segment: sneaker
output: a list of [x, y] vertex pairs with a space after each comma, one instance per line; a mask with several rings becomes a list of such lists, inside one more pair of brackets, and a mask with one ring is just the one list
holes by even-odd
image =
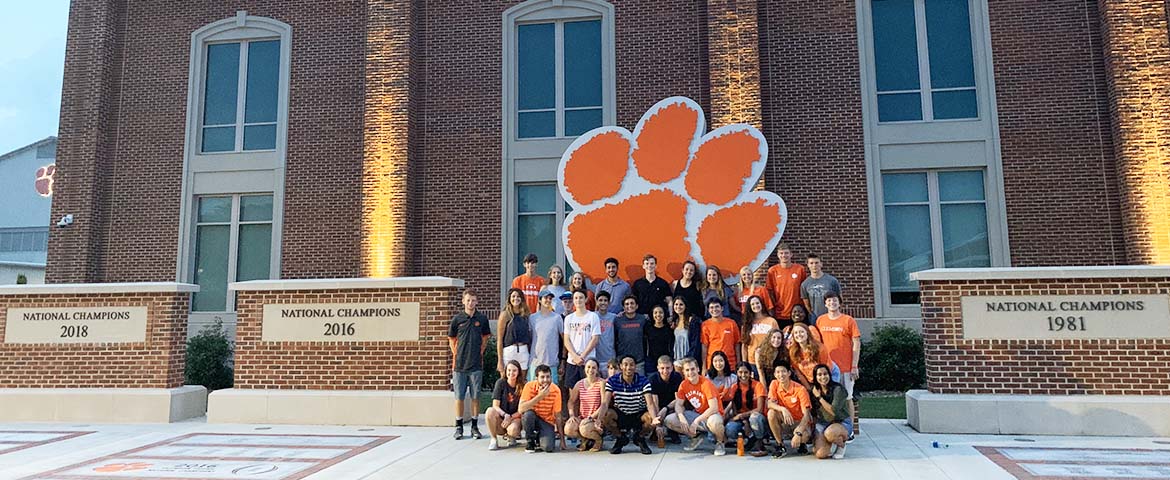
[[498, 438], [498, 443], [501, 448], [508, 448], [513, 446], [517, 444], [517, 440], [508, 435], [499, 435]]
[[846, 447], [844, 446], [840, 446], [840, 448], [839, 446], [834, 454], [833, 452], [832, 458], [835, 459], [843, 459], [845, 454]]
[[455, 440], [460, 440], [462, 439], [464, 435], [463, 430], [463, 426], [462, 425], [458, 425], [455, 427], [455, 431], [453, 436]]
[[772, 456], [777, 459], [784, 458], [787, 454], [787, 449], [782, 445], [777, 445], [772, 452]]
[[622, 453], [623, 447], [629, 443], [629, 438], [624, 435], [617, 438], [613, 446], [610, 450], [610, 454], [618, 454]]
[[688, 444], [683, 447], [683, 451], [694, 451], [700, 446], [705, 436], [701, 434], [691, 438], [688, 440]]
[[474, 422], [471, 426], [470, 433], [472, 438], [477, 440], [483, 438], [482, 434], [475, 423]]
[[806, 455], [809, 454], [808, 444], [801, 444], [798, 448], [797, 453], [802, 455]]
[[653, 453], [651, 449], [648, 445], [646, 439], [640, 436], [635, 437], [634, 443], [638, 446], [641, 454], [645, 455], [649, 455]]
[[855, 439], [855, 435], [852, 433], [851, 432], [846, 441], [847, 445], [848, 443], [852, 443]]
[[490, 451], [494, 451], [499, 449], [497, 438], [494, 435], [490, 440], [488, 447], [489, 452]]
[[722, 443], [716, 443], [716, 445], [714, 451], [714, 455], [717, 456], [722, 456], [726, 454], [725, 448]]
[[533, 453], [537, 450], [536, 442], [532, 440], [528, 440], [525, 449], [526, 454], [527, 453]]
[[676, 445], [681, 444], [681, 438], [677, 432], [673, 431], [669, 431], [667, 435], [667, 440], [668, 442]]

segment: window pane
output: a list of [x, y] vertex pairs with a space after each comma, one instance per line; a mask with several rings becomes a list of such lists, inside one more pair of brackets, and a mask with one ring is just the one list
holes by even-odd
[[940, 200], [944, 202], [951, 201], [984, 201], [984, 178], [982, 170], [967, 171], [939, 172], [938, 176]]
[[928, 0], [926, 4], [927, 45], [929, 54], [931, 84], [933, 88], [971, 87], [975, 86], [968, 0]]
[[919, 79], [914, 6], [914, 0], [872, 0], [872, 8], [875, 66], [877, 88], [878, 92], [896, 90], [913, 90], [919, 88]]
[[518, 212], [522, 213], [539, 212], [546, 212], [551, 213], [555, 212], [557, 198], [556, 185], [522, 185], [517, 187], [518, 205]]
[[555, 25], [551, 23], [538, 24], [521, 25], [517, 27], [518, 91], [518, 108], [522, 110], [531, 109], [555, 108]]
[[233, 151], [235, 147], [235, 126], [227, 127], [203, 128], [202, 152], [214, 152]]
[[950, 204], [941, 206], [943, 246], [944, 250], [944, 266], [948, 268], [990, 267], [990, 259], [985, 205], [981, 203], [975, 204]]
[[272, 221], [273, 197], [269, 195], [253, 195], [241, 197], [241, 205], [240, 222], [261, 221]]
[[582, 134], [602, 125], [602, 109], [575, 110], [565, 111], [565, 136], [574, 136]]
[[251, 224], [239, 226], [239, 243], [237, 255], [237, 272], [236, 281], [241, 281], [263, 279], [270, 279], [270, 262], [272, 249], [271, 238], [272, 224]]
[[193, 296], [193, 311], [226, 311], [227, 274], [230, 227], [226, 225], [214, 225], [197, 227], [195, 271], [194, 280], [200, 287], [200, 291]]
[[555, 136], [555, 111], [548, 111], [546, 112], [527, 112], [518, 114], [518, 138], [530, 138], [551, 137]]
[[598, 19], [593, 21], [569, 22], [564, 23], [564, 73], [565, 107], [601, 106], [602, 102], [601, 39], [601, 23]]
[[221, 222], [230, 222], [231, 218], [231, 211], [232, 199], [229, 197], [201, 197], [199, 200], [198, 223]]
[[518, 265], [522, 265], [521, 260], [528, 253], [535, 253], [539, 260], [537, 271], [544, 275], [555, 261], [557, 236], [555, 229], [555, 214], [547, 215], [527, 215], [518, 217], [517, 226], [517, 252], [516, 257]]
[[244, 126], [244, 141], [243, 150], [266, 150], [275, 149], [276, 137], [276, 124], [263, 125]]
[[279, 69], [280, 41], [264, 41], [262, 42], [250, 42], [248, 48], [248, 60], [246, 84], [245, 113], [245, 123], [275, 122], [277, 113], [277, 92]]
[[933, 268], [933, 263], [929, 211], [929, 207], [925, 205], [919, 206], [886, 206], [886, 238], [887, 242], [889, 270], [888, 274], [891, 293], [891, 303], [913, 303], [917, 301], [916, 295], [907, 295], [918, 291], [917, 282], [910, 279], [910, 273]]
[[882, 182], [884, 203], [928, 202], [928, 195], [926, 173], [900, 173], [898, 174], [882, 174]]
[[922, 120], [921, 98], [919, 93], [905, 93], [901, 94], [878, 94], [878, 114], [880, 122], [909, 121], [913, 121]]
[[978, 110], [975, 90], [961, 90], [957, 91], [934, 92], [932, 95], [933, 100], [934, 118], [939, 119], [953, 119], [974, 118], [978, 118]]
[[236, 120], [236, 107], [239, 77], [240, 43], [235, 43], [209, 45], [207, 49], [207, 63], [204, 98], [204, 112], [203, 121], [204, 125], [213, 125], [234, 124]]

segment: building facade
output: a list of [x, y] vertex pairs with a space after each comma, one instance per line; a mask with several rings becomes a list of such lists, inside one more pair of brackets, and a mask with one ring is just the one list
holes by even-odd
[[193, 323], [235, 319], [228, 282], [252, 279], [436, 275], [465, 279], [490, 311], [527, 252], [539, 253], [542, 271], [565, 260], [559, 236], [568, 205], [556, 196], [556, 162], [577, 135], [600, 125], [632, 126], [647, 108], [667, 96], [688, 96], [704, 107], [710, 128], [743, 121], [761, 129], [771, 147], [762, 186], [784, 197], [790, 216], [784, 238], [799, 258], [815, 252], [844, 285], [846, 310], [862, 319], [919, 319], [918, 290], [908, 273], [937, 267], [1148, 264], [1170, 262], [1170, 43], [1165, 4], [1159, 1], [843, 0], [672, 1], [532, 0], [524, 2], [292, 1], [128, 2], [121, 0], [75, 0], [70, 9], [54, 218], [72, 214], [76, 223], [50, 232], [47, 278], [50, 282], [184, 281], [202, 285], [193, 302]]
[[44, 282], [50, 220], [57, 137], [49, 137], [0, 155], [0, 203], [4, 206], [0, 211], [0, 285], [22, 283], [35, 284]]

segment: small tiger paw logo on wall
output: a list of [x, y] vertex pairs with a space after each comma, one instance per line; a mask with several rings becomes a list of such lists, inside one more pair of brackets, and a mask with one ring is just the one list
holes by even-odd
[[51, 196], [53, 192], [53, 186], [54, 176], [56, 169], [55, 164], [51, 164], [37, 169], [36, 173], [35, 188], [38, 194], [45, 197]]
[[732, 124], [707, 132], [703, 112], [696, 102], [686, 97], [670, 97], [655, 104], [642, 116], [633, 133], [622, 127], [599, 127], [577, 138], [563, 154], [558, 170], [558, 186], [562, 197], [574, 209], [564, 222], [563, 234], [566, 257], [574, 269], [596, 278], [604, 277], [603, 264], [607, 257], [617, 257], [627, 278], [642, 277], [642, 257], [650, 252], [659, 259], [658, 274], [669, 281], [681, 276], [682, 262], [691, 258], [701, 265], [717, 265], [729, 282], [733, 280], [743, 265], [755, 267], [763, 264], [782, 236], [788, 215], [783, 199], [769, 191], [752, 191], [767, 164], [767, 143], [761, 132], [749, 124]]
[[93, 469], [96, 472], [108, 473], [113, 472], [126, 472], [144, 470], [150, 468], [153, 464], [140, 462], [136, 462], [132, 463], [113, 463], [100, 466]]

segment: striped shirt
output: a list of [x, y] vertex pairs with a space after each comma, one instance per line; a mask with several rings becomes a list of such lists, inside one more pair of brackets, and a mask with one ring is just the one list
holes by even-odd
[[650, 383], [645, 376], [638, 373], [632, 383], [625, 382], [620, 373], [609, 378], [606, 383], [605, 390], [612, 393], [614, 406], [620, 412], [627, 415], [639, 414], [648, 410], [648, 406], [645, 399], [645, 395], [651, 393]]
[[588, 384], [588, 379], [582, 379], [573, 387], [577, 390], [579, 397], [580, 407], [578, 415], [581, 419], [589, 416], [596, 412], [600, 406], [602, 398], [602, 388], [604, 381], [599, 379], [597, 383], [593, 385]]

